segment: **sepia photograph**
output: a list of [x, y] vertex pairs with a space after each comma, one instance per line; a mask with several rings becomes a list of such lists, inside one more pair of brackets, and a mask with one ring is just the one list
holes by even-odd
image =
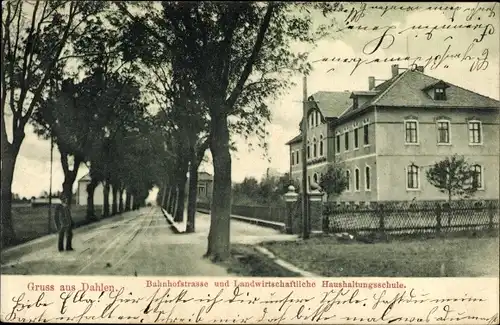
[[[141, 277], [141, 287], [154, 292], [163, 288], [202, 288], [210, 285], [231, 290], [235, 297], [245, 288], [314, 287], [346, 290], [354, 300], [354, 289], [405, 289], [404, 278], [484, 278], [498, 286], [499, 266], [500, 128], [499, 35], [500, 10], [497, 2], [352, 2], [70, 1], [2, 0], [1, 79], [1, 276], [20, 276], [28, 292], [59, 291], [126, 295], [122, 285]], [[60, 287], [50, 282], [31, 281], [29, 276], [78, 276]], [[2, 297], [17, 303], [10, 312], [2, 310], [2, 320], [20, 321], [13, 311], [22, 304], [2, 289]], [[281, 323], [286, 318], [265, 318], [241, 319], [235, 322]], [[454, 319], [485, 324], [499, 319], [495, 316]], [[450, 319], [428, 311], [427, 322], [443, 324]], [[312, 319], [294, 316], [300, 324]], [[347, 324], [367, 321], [346, 318]], [[182, 324], [195, 320], [175, 319]], [[381, 278], [375, 285], [368, 278]]]

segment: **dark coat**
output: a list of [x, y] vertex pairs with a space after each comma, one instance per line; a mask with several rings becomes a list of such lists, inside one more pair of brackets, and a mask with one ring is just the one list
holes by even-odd
[[59, 230], [62, 228], [68, 228], [73, 226], [73, 222], [70, 209], [69, 210], [69, 206], [64, 206], [61, 204], [56, 206], [54, 220], [57, 229]]

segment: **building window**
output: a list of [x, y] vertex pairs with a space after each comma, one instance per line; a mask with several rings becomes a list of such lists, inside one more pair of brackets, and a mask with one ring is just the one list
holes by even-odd
[[311, 178], [309, 174], [308, 176], [308, 187], [310, 187], [311, 183]]
[[476, 187], [478, 189], [483, 189], [482, 171], [482, 167], [479, 165], [477, 164], [472, 167], [473, 171], [473, 180], [472, 178], [473, 186]]
[[358, 168], [356, 168], [355, 171], [355, 191], [359, 191], [360, 189], [360, 173]]
[[365, 190], [369, 191], [371, 188], [371, 182], [370, 184], [371, 177], [370, 172], [370, 168], [371, 167], [367, 166], [365, 168]]
[[310, 159], [310, 145], [307, 145], [307, 159]]
[[299, 156], [300, 158], [299, 154], [300, 156], [300, 151], [297, 151], [296, 154], [296, 164], [299, 164], [300, 159]]
[[295, 152], [291, 152], [291, 165], [294, 165], [295, 163]]
[[345, 135], [345, 151], [348, 151], [349, 149], [349, 136], [348, 138], [349, 132], [346, 132]]
[[437, 123], [438, 137], [438, 143], [443, 144], [449, 144], [450, 142], [450, 122], [448, 121], [438, 121]]
[[364, 145], [368, 145], [369, 143], [369, 135], [368, 137], [369, 125], [367, 124], [363, 126], [364, 136]]
[[416, 121], [405, 121], [405, 142], [408, 144], [417, 144], [418, 142], [418, 122]]
[[324, 140], [322, 135], [320, 135], [319, 151], [319, 155], [322, 156], [324, 155]]
[[313, 157], [316, 158], [317, 156], [317, 140], [315, 137], [313, 140]]
[[413, 164], [407, 167], [407, 189], [412, 189], [410, 190], [419, 189], [419, 167]]
[[481, 144], [482, 142], [481, 126], [481, 122], [477, 121], [471, 121], [468, 123], [469, 135], [469, 143], [472, 144]]
[[316, 125], [317, 127], [320, 123], [320, 114], [317, 110], [316, 112]]
[[336, 152], [339, 153], [340, 153], [340, 148], [341, 142], [340, 135], [337, 135], [336, 138]]
[[318, 175], [316, 172], [313, 176], [314, 182], [316, 184], [318, 184]]
[[347, 182], [346, 191], [350, 191], [351, 180], [350, 175], [350, 171], [348, 170], [346, 170], [346, 176]]
[[446, 100], [445, 88], [435, 88], [434, 99], [437, 100]]
[[359, 148], [358, 130], [358, 128], [355, 128], [354, 131], [354, 148], [357, 148], [355, 149]]

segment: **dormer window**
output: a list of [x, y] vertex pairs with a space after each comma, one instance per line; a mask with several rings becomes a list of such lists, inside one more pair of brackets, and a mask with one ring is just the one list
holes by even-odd
[[444, 87], [439, 87], [434, 89], [434, 99], [437, 100], [446, 100], [446, 96], [445, 89]]
[[447, 99], [446, 93], [446, 89], [450, 87], [447, 83], [441, 80], [439, 80], [423, 88], [422, 90], [427, 93], [427, 95], [437, 101], [441, 100], [443, 101]]
[[353, 97], [353, 109], [357, 109], [358, 107], [358, 99], [357, 97]]

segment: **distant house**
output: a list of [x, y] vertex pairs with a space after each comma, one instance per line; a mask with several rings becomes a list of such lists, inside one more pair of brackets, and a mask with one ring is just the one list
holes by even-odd
[[436, 162], [454, 154], [462, 155], [470, 162], [477, 173], [477, 180], [480, 189], [473, 197], [481, 199], [496, 199], [499, 195], [499, 101], [424, 74], [423, 67], [403, 70], [394, 64], [391, 68], [391, 77], [378, 85], [374, 76], [368, 79], [368, 90], [347, 92], [319, 92], [309, 96], [310, 103], [306, 116], [308, 128], [306, 140], [301, 133], [287, 143], [290, 149], [290, 171], [292, 178], [299, 182], [302, 178], [302, 141], [306, 141], [307, 183], [318, 182], [330, 163], [344, 162], [346, 166], [346, 176], [349, 180], [349, 186], [337, 199], [341, 201], [377, 201], [418, 199], [422, 200], [445, 199], [446, 195], [441, 193], [426, 180], [425, 171]]
[[[87, 198], [88, 196], [87, 187], [91, 180], [90, 174], [87, 174], [78, 180], [77, 195], [76, 204], [80, 206], [87, 206]], [[104, 202], [103, 187], [102, 183], [99, 183], [94, 192], [94, 205], [103, 205]]]
[[[30, 202], [32, 207], [37, 206], [48, 206], [49, 204], [49, 198], [38, 198], [32, 197]], [[56, 205], [61, 204], [61, 200], [58, 198], [54, 198], [54, 196], [51, 200], [51, 204], [54, 205]]]
[[198, 186], [197, 184], [198, 192], [198, 200], [206, 201], [206, 200], [210, 201], [211, 199], [213, 187], [213, 176], [207, 172], [201, 171], [203, 172], [198, 172]]
[[[76, 204], [80, 206], [87, 206], [87, 198], [88, 196], [87, 187], [91, 180], [90, 176], [91, 175], [87, 174], [78, 180], [78, 184], [76, 196]], [[94, 206], [102, 206], [104, 203], [104, 187], [102, 183], [99, 183], [94, 192]], [[112, 187], [110, 187], [110, 194], [109, 199], [111, 205], [112, 198]], [[126, 190], [123, 193], [123, 200], [125, 200], [126, 194]]]

